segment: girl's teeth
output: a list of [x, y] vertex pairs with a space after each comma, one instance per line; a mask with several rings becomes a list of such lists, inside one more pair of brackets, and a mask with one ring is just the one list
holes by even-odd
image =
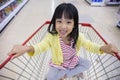
[[60, 32], [62, 35], [66, 33], [66, 31], [60, 31]]

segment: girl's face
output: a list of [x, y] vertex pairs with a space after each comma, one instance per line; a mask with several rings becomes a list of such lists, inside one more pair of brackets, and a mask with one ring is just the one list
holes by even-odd
[[70, 33], [71, 33], [74, 27], [74, 20], [72, 19], [65, 19], [63, 14], [62, 18], [58, 19], [57, 17], [56, 22], [56, 26], [55, 24], [56, 28], [56, 32], [57, 31], [59, 36], [63, 38], [67, 38]]

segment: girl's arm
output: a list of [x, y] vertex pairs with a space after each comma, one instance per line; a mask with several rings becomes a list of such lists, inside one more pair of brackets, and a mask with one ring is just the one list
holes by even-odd
[[27, 52], [34, 52], [34, 48], [31, 46], [26, 46], [20, 45], [17, 45], [13, 46], [12, 50], [7, 54], [10, 55], [14, 54], [15, 55], [11, 58], [13, 59], [18, 57], [22, 55]]
[[101, 46], [100, 51], [110, 54], [114, 56], [115, 56], [114, 52], [118, 53], [119, 52], [116, 46], [112, 44], [106, 44], [108, 45]]

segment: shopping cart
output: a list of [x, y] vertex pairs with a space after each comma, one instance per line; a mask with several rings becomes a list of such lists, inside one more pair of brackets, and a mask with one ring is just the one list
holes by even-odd
[[[44, 80], [46, 76], [47, 72], [49, 68], [49, 64], [48, 64], [51, 57], [51, 53], [52, 52], [49, 51], [45, 52], [40, 55], [35, 56], [31, 57], [30, 57], [26, 54], [17, 58], [13, 60], [10, 60], [13, 55], [11, 55], [1, 64], [0, 65], [0, 80]], [[82, 48], [80, 51], [81, 54], [80, 55], [85, 58], [91, 61], [92, 66], [88, 71], [84, 72], [84, 75], [85, 79], [83, 80], [120, 80], [120, 57], [115, 52], [116, 56], [117, 57], [114, 57], [110, 55], [106, 54], [100, 55], [88, 52], [84, 49]], [[95, 42], [99, 44], [107, 44], [107, 43], [103, 38], [92, 26], [92, 25], [85, 23], [80, 23], [79, 25], [79, 29], [85, 36], [85, 37], [93, 42]], [[37, 43], [41, 41], [44, 37], [44, 36], [47, 32], [47, 28], [50, 22], [51, 21], [46, 21], [43, 25], [32, 34], [22, 45], [32, 45]], [[77, 80], [77, 78], [75, 79], [74, 77], [74, 80]]]

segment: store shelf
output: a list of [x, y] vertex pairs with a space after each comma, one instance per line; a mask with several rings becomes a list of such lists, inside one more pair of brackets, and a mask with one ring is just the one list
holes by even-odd
[[11, 0], [9, 1], [2, 6], [0, 7], [0, 11], [6, 7], [10, 4], [16, 0]]
[[113, 5], [120, 5], [120, 0], [105, 0], [105, 2], [106, 6], [110, 5], [108, 6]]
[[[28, 1], [29, 0], [23, 0], [23, 2], [18, 5], [5, 19], [0, 23], [0, 34], [2, 31], [11, 20], [20, 10]], [[7, 3], [1, 7], [0, 6], [0, 10], [4, 9], [6, 7], [8, 7], [6, 6], [13, 2], [16, 0], [11, 0], [11, 1]]]
[[106, 5], [120, 5], [120, 1], [118, 2], [106, 2]]
[[85, 0], [86, 2], [92, 6], [104, 6], [104, 0], [99, 2], [100, 1], [96, 2], [95, 2], [91, 0]]

